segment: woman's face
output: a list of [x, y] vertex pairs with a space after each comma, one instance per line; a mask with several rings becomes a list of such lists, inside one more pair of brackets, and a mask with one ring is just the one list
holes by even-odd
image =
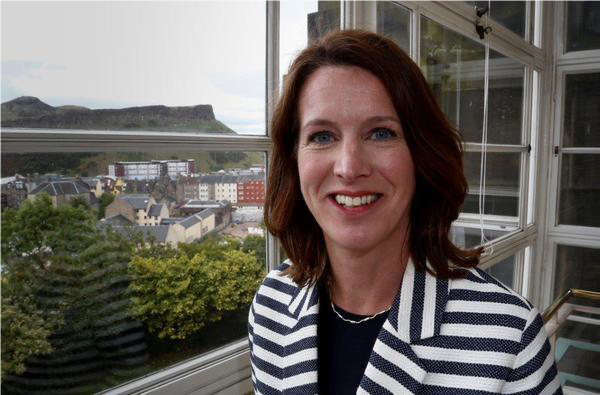
[[305, 83], [300, 94], [298, 108], [299, 112], [300, 130], [297, 156], [301, 190], [306, 204], [323, 231], [328, 247], [338, 247], [355, 250], [371, 250], [385, 243], [401, 243], [408, 224], [410, 206], [415, 188], [414, 167], [410, 152], [405, 140], [398, 115], [382, 82], [370, 72], [354, 66], [324, 66], [314, 72]]

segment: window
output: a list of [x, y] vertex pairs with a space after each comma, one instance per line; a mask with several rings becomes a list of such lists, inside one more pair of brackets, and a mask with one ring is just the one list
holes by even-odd
[[[84, 393], [100, 391], [146, 376], [143, 380], [126, 385], [160, 382], [178, 372], [201, 368], [219, 353], [234, 355], [245, 347], [247, 307], [267, 268], [266, 237], [230, 231], [237, 189], [227, 188], [231, 203], [215, 201], [215, 186], [222, 178], [237, 178], [234, 168], [246, 170], [258, 164], [264, 168], [270, 143], [266, 133], [265, 60], [266, 2], [232, 3], [50, 3], [14, 3], [2, 8], [2, 174], [27, 176], [28, 198], [2, 214], [2, 323], [17, 323], [23, 332], [3, 332], [3, 391], [17, 393], [71, 391]], [[188, 199], [203, 177], [207, 178], [207, 203]], [[243, 221], [260, 225], [264, 195], [254, 203], [257, 211]], [[5, 240], [20, 240], [27, 233], [29, 246], [13, 244], [5, 250]], [[92, 178], [101, 181], [101, 191], [91, 186]], [[24, 23], [31, 27], [25, 35], [22, 30]], [[160, 222], [151, 219], [167, 212]], [[26, 340], [18, 333], [31, 333]], [[266, 173], [256, 175], [264, 182]], [[44, 228], [43, 233], [27, 232]]]
[[600, 13], [600, 3], [592, 1], [581, 1], [579, 2], [567, 2], [567, 8], [566, 12], [567, 22], [567, 30], [565, 39], [567, 52], [600, 49], [600, 33], [597, 27], [598, 20]]
[[489, 8], [489, 16], [494, 20], [504, 27], [524, 38], [525, 38], [525, 29], [527, 20], [526, 15], [528, 4], [528, 2], [524, 1], [467, 1], [468, 4], [481, 9], [484, 8]]
[[[487, 221], [498, 226], [488, 226], [484, 231], [486, 238], [490, 240], [518, 229], [521, 194], [520, 187], [523, 126], [524, 91], [524, 65], [495, 51], [490, 50], [488, 102], [486, 173], [482, 175], [481, 151], [484, 105], [485, 48], [482, 44], [450, 30], [426, 17], [421, 17], [420, 64], [443, 110], [449, 119], [458, 129], [467, 143], [467, 152], [464, 157], [465, 171], [469, 185], [469, 191], [462, 209], [463, 214], [453, 228], [456, 242], [469, 248], [480, 244], [479, 222], [475, 227], [468, 225], [479, 221], [478, 214], [481, 209]], [[480, 180], [485, 180], [485, 198], [480, 205]], [[502, 152], [496, 151], [497, 145], [503, 145]]]
[[279, 51], [279, 76], [280, 74], [279, 86], [283, 87], [285, 83], [285, 78], [292, 61], [299, 52], [309, 44], [331, 31], [340, 28], [340, 10], [341, 6], [339, 1], [293, 1], [293, 2], [280, 2], [280, 29], [279, 40], [280, 44]]
[[388, 1], [382, 2], [380, 0], [377, 4], [377, 32], [387, 36], [394, 40], [406, 53], [410, 53], [410, 22], [411, 14], [410, 10], [400, 5]]

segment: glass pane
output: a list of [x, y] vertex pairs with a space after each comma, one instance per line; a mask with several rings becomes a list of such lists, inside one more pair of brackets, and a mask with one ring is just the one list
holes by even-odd
[[523, 1], [467, 1], [468, 4], [482, 8], [489, 7], [489, 16], [501, 25], [512, 31], [521, 37], [525, 37], [526, 10], [527, 2]]
[[514, 271], [516, 256], [512, 255], [495, 264], [491, 267], [485, 270], [489, 274], [493, 276], [505, 285], [509, 287], [514, 289]]
[[[600, 349], [600, 331], [597, 324], [579, 322], [567, 320], [560, 327], [556, 334], [555, 357], [560, 379], [562, 385], [581, 389], [583, 393], [596, 393], [600, 392], [600, 373], [598, 360], [598, 356]], [[600, 318], [600, 314], [595, 314], [593, 318], [597, 320]], [[583, 315], [577, 311], [576, 315]]]
[[592, 73], [588, 74], [571, 74], [566, 76], [564, 105], [565, 107], [563, 135], [563, 146], [568, 147], [600, 147], [600, 73]]
[[[485, 202], [484, 213], [489, 214], [503, 216], [517, 217], [519, 212], [519, 188], [520, 166], [520, 153], [488, 153], [487, 153]], [[481, 162], [481, 153], [477, 152], [467, 152], [464, 156], [464, 164], [465, 172], [469, 185], [469, 189], [467, 197], [461, 211], [467, 213], [479, 213], [479, 198]], [[514, 222], [518, 221], [515, 217]]]
[[411, 13], [409, 9], [389, 1], [377, 1], [377, 32], [389, 37], [407, 53], [410, 53], [410, 27]]
[[[600, 291], [600, 249], [573, 246], [557, 245], [554, 284], [554, 298], [557, 298], [570, 288], [575, 288], [593, 291]], [[587, 301], [583, 299], [578, 299], [572, 303], [588, 305], [593, 305], [592, 301]]]
[[[481, 142], [482, 138], [484, 99], [485, 51], [483, 46], [424, 17], [421, 23], [421, 66], [431, 86], [442, 109], [448, 118], [460, 131], [464, 139], [469, 142]], [[520, 144], [522, 133], [524, 78], [524, 66], [517, 62], [494, 51], [490, 51], [489, 71], [488, 114], [488, 143], [509, 144]]]
[[600, 2], [594, 1], [570, 1], [565, 3], [567, 4], [567, 24], [566, 47], [566, 52], [598, 49], [600, 48], [600, 15]]
[[8, 206], [2, 213], [2, 337], [3, 393], [74, 393], [93, 393], [150, 373], [246, 337], [248, 306], [266, 270], [266, 248], [262, 216], [265, 188], [265, 156], [259, 152], [191, 152], [144, 153], [137, 152], [56, 154], [48, 153], [2, 155], [2, 178], [2, 192]]
[[227, 134], [265, 134], [265, 45], [266, 7], [264, 1], [243, 2], [18, 2], [2, 4], [2, 126], [41, 128], [116, 130], [145, 130]]
[[[469, 249], [481, 245], [481, 230], [479, 223], [473, 224], [468, 224], [458, 220], [453, 223], [451, 229], [451, 240], [456, 246]], [[516, 226], [493, 226], [484, 224], [484, 235], [486, 239], [490, 241], [498, 238], [516, 230]]]
[[280, 57], [279, 61], [280, 77], [280, 88], [283, 89], [285, 77], [292, 62], [301, 50], [329, 32], [340, 28], [340, 20], [341, 6], [339, 1], [284, 1], [280, 3]]
[[558, 216], [558, 223], [574, 225], [600, 227], [600, 155], [596, 154], [561, 154], [561, 161], [560, 192]]

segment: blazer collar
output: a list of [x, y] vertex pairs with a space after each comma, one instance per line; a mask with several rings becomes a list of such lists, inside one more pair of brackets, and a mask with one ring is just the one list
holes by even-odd
[[[387, 320], [396, 331], [399, 339], [407, 343], [413, 343], [428, 338], [439, 335], [444, 311], [447, 303], [449, 288], [447, 279], [438, 278], [426, 271], [416, 270], [411, 258], [408, 263], [404, 274], [401, 287], [394, 301]], [[308, 286], [297, 289], [288, 306], [289, 315], [299, 322], [305, 316], [318, 313], [319, 307], [318, 286], [313, 284]]]
[[444, 311], [447, 304], [449, 288], [447, 279], [439, 278], [426, 271], [416, 270], [411, 258], [408, 263], [403, 277], [402, 284], [388, 317], [391, 326], [397, 330], [398, 338], [407, 343], [413, 343], [428, 338], [439, 335]]

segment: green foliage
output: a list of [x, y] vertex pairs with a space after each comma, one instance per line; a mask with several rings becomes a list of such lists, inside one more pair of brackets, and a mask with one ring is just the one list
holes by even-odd
[[39, 194], [34, 201], [29, 200], [24, 203], [19, 210], [6, 210], [2, 217], [2, 241], [1, 245], [2, 259], [2, 299], [1, 303], [2, 315], [2, 374], [21, 374], [25, 369], [25, 363], [29, 357], [50, 353], [52, 349], [49, 339], [50, 335], [62, 326], [65, 313], [72, 301], [77, 299], [77, 295], [66, 295], [56, 297], [56, 291], [53, 286], [53, 279], [64, 275], [63, 269], [68, 266], [82, 267], [81, 253], [95, 240], [94, 215], [85, 208], [66, 205], [57, 208], [53, 207], [50, 197], [45, 194]]
[[242, 248], [240, 243], [236, 238], [223, 237], [219, 235], [210, 234], [210, 235], [203, 237], [200, 241], [191, 243], [180, 243], [178, 246], [178, 250], [182, 253], [187, 255], [190, 259], [199, 253], [204, 253], [208, 258], [213, 260], [218, 259], [222, 256], [222, 254], [230, 250], [236, 250]]
[[255, 252], [256, 257], [264, 267], [266, 263], [266, 242], [264, 236], [252, 235], [248, 235], [244, 240], [241, 247], [242, 251], [249, 253]]
[[41, 312], [31, 308], [31, 300], [18, 300], [7, 291], [7, 282], [0, 280], [0, 294], [0, 384], [8, 374], [22, 374], [25, 370], [25, 361], [33, 355], [47, 354], [53, 350], [48, 340], [53, 326], [43, 317]]
[[112, 193], [104, 192], [103, 192], [99, 199], [99, 204], [98, 219], [101, 219], [105, 217], [106, 207], [112, 203], [114, 201], [115, 197]]
[[72, 207], [77, 208], [82, 208], [86, 210], [90, 210], [91, 208], [90, 204], [82, 197], [78, 196], [72, 199], [71, 199], [69, 203]]
[[136, 255], [130, 265], [133, 313], [146, 324], [150, 332], [157, 334], [159, 338], [184, 339], [209, 323], [220, 320], [226, 312], [234, 311], [240, 307], [249, 304], [264, 274], [264, 268], [254, 255], [239, 250], [240, 245], [227, 240], [211, 241], [181, 246], [177, 256], [165, 259]]
[[1, 170], [2, 177], [12, 176], [16, 173], [24, 175], [37, 173], [41, 174], [54, 173], [70, 176], [74, 176], [83, 173], [82, 164], [85, 159], [96, 154], [90, 153], [33, 153], [31, 154], [27, 153], [25, 154], [3, 154], [1, 158], [2, 165]]
[[247, 158], [247, 154], [243, 152], [237, 151], [232, 151], [228, 152], [224, 151], [216, 151], [210, 153], [211, 159], [215, 161], [217, 165], [223, 165], [228, 162], [240, 162]]

